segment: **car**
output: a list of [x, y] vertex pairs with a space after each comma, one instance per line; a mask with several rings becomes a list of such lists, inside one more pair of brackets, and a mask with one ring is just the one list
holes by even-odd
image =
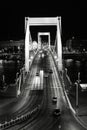
[[44, 78], [48, 78], [48, 74], [44, 74]]
[[56, 103], [57, 101], [57, 97], [53, 97], [52, 100], [53, 103]]
[[59, 108], [55, 108], [53, 111], [53, 116], [58, 117], [62, 116], [61, 115], [61, 112]]
[[39, 72], [36, 72], [36, 76], [39, 76]]
[[87, 83], [80, 83], [79, 86], [81, 91], [83, 92], [87, 91]]
[[49, 73], [53, 73], [52, 69], [49, 69]]

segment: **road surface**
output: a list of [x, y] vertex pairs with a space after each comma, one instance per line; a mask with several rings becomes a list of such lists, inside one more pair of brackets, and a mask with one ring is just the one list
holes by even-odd
[[[26, 109], [24, 111], [22, 106], [18, 114], [22, 114], [30, 110], [30, 109], [32, 110], [36, 105], [40, 104], [40, 110], [33, 115], [32, 116], [30, 119], [28, 119], [25, 121], [8, 128], [8, 130], [86, 130], [80, 123], [70, 108], [70, 107], [66, 99], [64, 92], [64, 90], [61, 84], [62, 80], [60, 82], [60, 76], [58, 72], [52, 57], [50, 51], [49, 52], [45, 52], [43, 57], [40, 57], [39, 54], [37, 56], [34, 63], [32, 68], [31, 71], [29, 86], [28, 86], [25, 88], [30, 87], [27, 89], [33, 88], [24, 96], [28, 95], [28, 98], [24, 108], [28, 108]], [[37, 81], [35, 85], [35, 82], [36, 72], [42, 70], [43, 70], [44, 74], [43, 81], [43, 90], [42, 94], [38, 89], [35, 88], [39, 88], [35, 86], [37, 86]], [[59, 108], [61, 111], [61, 115], [62, 116], [58, 117], [53, 116], [53, 111], [55, 108]], [[57, 98], [57, 103], [55, 104], [53, 104], [52, 99], [55, 95]], [[53, 73], [49, 73], [49, 70], [52, 69]], [[12, 114], [13, 117], [12, 111], [11, 113], [9, 113]], [[28, 85], [28, 83], [26, 84]], [[39, 80], [38, 81], [39, 83]], [[13, 112], [13, 109], [12, 110]]]

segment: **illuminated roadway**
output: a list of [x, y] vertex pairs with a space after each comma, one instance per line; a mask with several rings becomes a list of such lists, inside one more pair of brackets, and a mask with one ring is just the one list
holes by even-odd
[[[40, 106], [40, 108], [38, 112], [31, 116], [31, 118], [24, 121], [18, 124], [12, 126], [7, 129], [10, 130], [85, 130], [85, 129], [80, 123], [74, 114], [71, 110], [65, 96], [63, 87], [62, 86], [60, 79], [59, 74], [57, 71], [57, 69], [51, 54], [50, 51], [48, 51], [44, 53], [43, 57], [42, 58], [39, 52], [38, 55], [37, 55], [32, 66], [30, 74], [30, 77], [28, 77], [28, 81], [26, 82], [26, 86], [24, 91], [25, 95], [25, 97], [20, 97], [19, 99], [19, 103], [18, 101], [14, 103], [13, 102], [13, 107], [11, 107], [12, 105], [11, 103], [7, 108], [2, 111], [2, 115], [1, 117], [0, 115], [0, 120], [3, 116], [2, 121], [6, 118], [7, 115], [10, 111], [10, 115], [7, 116], [10, 117], [6, 119], [8, 119], [16, 116], [19, 115], [26, 113], [31, 110], [39, 104]], [[44, 74], [43, 80], [44, 84], [41, 86], [39, 77], [40, 77], [40, 72], [39, 75], [38, 77], [35, 72], [39, 72], [41, 71], [39, 70], [43, 70]], [[60, 108], [61, 112], [61, 116], [59, 117], [57, 117], [53, 116], [53, 112], [54, 108]], [[57, 96], [57, 104], [53, 104], [52, 99], [55, 96]], [[49, 69], [52, 69], [53, 73], [49, 73]], [[24, 101], [24, 105], [23, 107], [23, 103]], [[4, 116], [3, 115], [3, 113], [5, 113]], [[7, 111], [8, 108], [8, 113]]]

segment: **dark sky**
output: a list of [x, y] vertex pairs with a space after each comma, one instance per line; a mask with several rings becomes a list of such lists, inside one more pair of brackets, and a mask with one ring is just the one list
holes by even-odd
[[25, 35], [24, 34], [24, 18], [25, 16], [34, 17], [52, 17], [61, 16], [62, 18], [62, 35], [63, 41], [65, 41], [73, 36], [77, 37], [75, 38], [87, 39], [87, 16], [86, 12], [87, 12], [85, 3], [75, 3], [71, 2], [65, 3], [62, 1], [60, 4], [58, 1], [55, 3], [51, 3], [54, 1], [47, 3], [45, 1], [35, 2], [31, 0], [32, 2], [33, 3], [22, 4], [24, 3], [18, 5], [13, 3], [13, 5], [5, 6], [0, 8], [0, 40], [8, 40], [12, 39], [15, 40], [24, 39]]

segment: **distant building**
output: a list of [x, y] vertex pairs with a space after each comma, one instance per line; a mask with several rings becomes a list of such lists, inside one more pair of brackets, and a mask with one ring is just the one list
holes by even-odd
[[25, 41], [23, 40], [16, 41], [12, 40], [8, 41], [0, 41], [0, 48], [2, 48], [12, 46], [19, 46], [24, 45]]
[[66, 46], [68, 50], [69, 51], [73, 51], [73, 50], [81, 52], [87, 51], [87, 40], [84, 40], [73, 38], [70, 39], [66, 41]]
[[67, 47], [68, 51], [72, 51], [72, 39], [68, 39], [70, 40], [67, 40], [66, 45], [66, 49]]

